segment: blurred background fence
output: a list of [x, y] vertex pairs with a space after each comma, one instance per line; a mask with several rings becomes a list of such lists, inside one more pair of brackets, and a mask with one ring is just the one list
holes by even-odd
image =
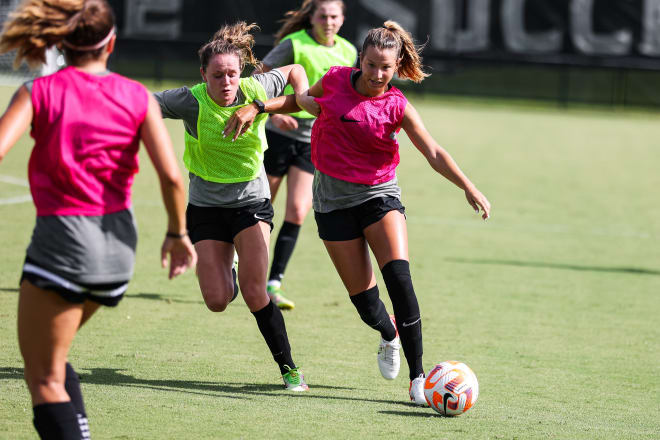
[[[394, 19], [411, 31], [418, 41], [427, 43], [423, 56], [432, 77], [419, 85], [405, 84], [412, 90], [446, 94], [554, 101], [561, 104], [577, 102], [622, 106], [660, 106], [660, 0], [345, 0], [347, 7], [346, 20], [341, 34], [359, 46], [367, 29], [380, 25], [386, 19]], [[285, 12], [298, 7], [302, 0], [110, 0], [118, 18], [119, 44], [110, 64], [113, 70], [134, 77], [193, 82], [200, 78], [196, 51], [222, 24], [242, 20], [258, 23], [263, 31], [257, 37], [256, 53], [261, 58], [272, 47], [273, 37]], [[19, 0], [0, 0], [0, 5], [11, 5]]]

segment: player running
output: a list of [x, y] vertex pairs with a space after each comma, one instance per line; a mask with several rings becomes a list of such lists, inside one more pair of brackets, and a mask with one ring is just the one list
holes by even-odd
[[17, 49], [16, 64], [24, 60], [33, 66], [42, 64], [47, 47], [61, 45], [69, 66], [54, 74], [29, 81], [19, 88], [0, 121], [0, 161], [30, 125], [35, 143], [29, 162], [28, 176], [37, 214], [36, 222], [22, 272], [18, 306], [18, 340], [24, 363], [24, 375], [32, 399], [35, 428], [42, 439], [89, 439], [89, 428], [78, 377], [67, 358], [72, 341], [77, 331], [101, 305], [116, 306], [121, 299], [133, 274], [137, 236], [131, 205], [130, 190], [138, 165], [139, 140], [143, 141], [158, 175], [168, 219], [167, 233], [161, 249], [163, 267], [170, 257], [169, 278], [177, 276], [196, 263], [195, 251], [186, 233], [184, 184], [158, 105], [142, 85], [107, 70], [107, 61], [115, 46], [115, 22], [113, 12], [105, 0], [30, 0], [23, 3], [5, 25], [0, 41], [0, 53]]
[[243, 297], [280, 369], [286, 389], [294, 391], [304, 391], [308, 388], [301, 372], [294, 363], [282, 314], [266, 293], [269, 243], [273, 214], [268, 183], [263, 166], [263, 153], [266, 148], [265, 125], [268, 113], [298, 111], [294, 96], [280, 96], [289, 82], [297, 93], [307, 89], [309, 84], [301, 65], [287, 65], [269, 72], [246, 78], [239, 77], [246, 64], [259, 66], [252, 52], [254, 37], [249, 33], [258, 26], [241, 22], [221, 28], [199, 51], [203, 82], [191, 88], [184, 87], [156, 93], [155, 97], [160, 104], [164, 117], [183, 120], [185, 128], [185, 145], [184, 162], [189, 172], [189, 202], [186, 215], [191, 239], [199, 256], [197, 271], [199, 285], [206, 305], [212, 312], [222, 312], [237, 295], [236, 272], [233, 268], [235, 250], [239, 258], [238, 280]]
[[[311, 161], [311, 129], [315, 119], [313, 115], [301, 110], [291, 115], [278, 114], [270, 116], [266, 126], [266, 134], [269, 147], [265, 154], [264, 163], [270, 187], [271, 197], [273, 201], [285, 175], [287, 178], [287, 197], [284, 221], [276, 239], [267, 287], [268, 293], [274, 303], [281, 309], [294, 309], [295, 303], [284, 296], [281, 285], [285, 270], [294, 250], [301, 226], [312, 204], [312, 186], [314, 167]], [[345, 5], [342, 0], [305, 0], [299, 9], [287, 12], [282, 26], [276, 35], [276, 46], [263, 59], [263, 71], [293, 63], [302, 65], [311, 84], [318, 80], [334, 65], [356, 66], [357, 50], [349, 41], [337, 35], [344, 21]], [[286, 94], [292, 93], [291, 87], [287, 87]]]
[[[360, 69], [334, 67], [304, 95], [298, 97], [299, 105], [318, 117], [312, 132], [312, 159], [316, 168], [313, 189], [313, 206], [320, 236], [362, 320], [381, 334], [378, 355], [378, 365], [385, 379], [394, 379], [400, 370], [399, 337], [408, 364], [410, 382], [409, 395], [414, 404], [426, 405], [423, 391], [424, 373], [422, 362], [422, 328], [420, 311], [410, 275], [406, 223], [395, 171], [399, 161], [397, 134], [402, 127], [416, 148], [426, 157], [433, 169], [463, 190], [469, 204], [486, 219], [491, 211], [489, 202], [462, 172], [448, 153], [436, 143], [426, 129], [418, 113], [401, 92], [389, 83], [396, 72], [400, 78], [421, 82], [427, 75], [422, 70], [419, 52], [410, 34], [393, 21], [387, 21], [382, 27], [371, 30], [364, 41], [360, 55]], [[381, 300], [367, 249], [374, 253], [394, 308], [395, 326]]]

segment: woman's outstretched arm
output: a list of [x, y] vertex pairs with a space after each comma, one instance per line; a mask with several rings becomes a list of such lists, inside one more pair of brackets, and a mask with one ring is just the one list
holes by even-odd
[[412, 104], [408, 103], [405, 110], [402, 127], [414, 145], [426, 158], [433, 169], [460, 188], [464, 190], [467, 201], [478, 214], [480, 207], [482, 211], [482, 217], [485, 221], [490, 215], [491, 205], [487, 199], [474, 185], [460, 169], [449, 153], [437, 143], [426, 129], [418, 113]]

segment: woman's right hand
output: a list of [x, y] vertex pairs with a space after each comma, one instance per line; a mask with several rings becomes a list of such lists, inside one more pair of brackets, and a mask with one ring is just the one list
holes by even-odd
[[282, 131], [289, 131], [298, 129], [298, 124], [297, 120], [293, 117], [288, 115], [280, 114], [272, 114], [270, 117], [271, 122], [275, 125], [275, 127]]
[[488, 200], [477, 188], [470, 184], [465, 190], [465, 195], [468, 202], [470, 204], [478, 215], [481, 207], [481, 217], [486, 221], [490, 216], [491, 206]]
[[169, 254], [169, 273], [168, 278], [171, 279], [181, 274], [185, 273], [188, 268], [194, 267], [197, 262], [197, 254], [187, 234], [180, 238], [166, 236], [161, 249], [161, 263], [163, 268], [167, 267]]

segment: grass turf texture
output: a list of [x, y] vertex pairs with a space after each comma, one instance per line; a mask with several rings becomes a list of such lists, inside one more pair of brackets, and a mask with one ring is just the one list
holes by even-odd
[[[213, 314], [205, 308], [192, 272], [169, 283], [157, 257], [166, 225], [155, 175], [144, 154], [134, 189], [134, 203], [140, 234], [136, 273], [123, 302], [115, 309], [102, 309], [78, 334], [69, 357], [80, 375], [94, 439], [219, 438], [313, 438], [558, 439], [660, 438], [660, 332], [657, 325], [660, 314], [660, 206], [657, 202], [660, 127], [655, 114], [504, 106], [470, 102], [416, 99], [417, 106], [432, 133], [494, 204], [493, 218], [485, 223], [472, 214], [460, 191], [435, 173], [402, 133], [401, 163], [398, 174], [407, 211], [412, 274], [424, 319], [425, 369], [443, 360], [464, 360], [480, 380], [480, 397], [474, 408], [458, 418], [445, 418], [408, 404], [406, 363], [396, 381], [383, 381], [376, 366], [377, 334], [361, 323], [320, 242], [312, 217], [305, 222], [283, 286], [297, 308], [285, 316], [294, 356], [311, 387], [309, 394], [285, 394], [276, 367], [245, 304], [239, 298], [223, 314]], [[30, 203], [0, 205], [0, 439], [34, 438], [30, 400], [22, 378], [22, 363], [16, 340], [17, 280], [33, 223], [34, 209]], [[26, 137], [8, 154], [0, 168], [0, 199], [26, 195], [27, 188], [7, 183], [7, 176], [24, 180], [31, 141]], [[183, 124], [171, 120], [168, 124], [180, 157], [183, 149]], [[283, 192], [276, 198], [276, 231], [282, 220]], [[14, 90], [2, 88], [2, 109]], [[383, 284], [379, 281], [383, 299], [391, 310]]]

